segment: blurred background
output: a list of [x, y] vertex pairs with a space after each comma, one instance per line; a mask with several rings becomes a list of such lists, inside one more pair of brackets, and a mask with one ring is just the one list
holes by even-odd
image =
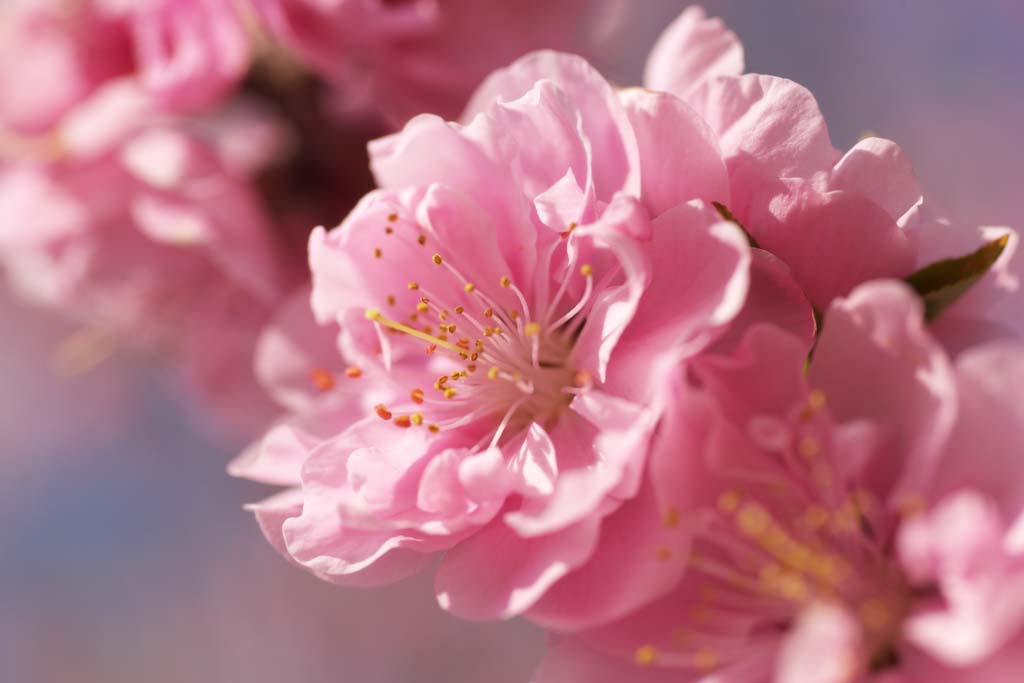
[[[224, 681], [332, 681], [336, 683], [525, 682], [544, 645], [542, 634], [522, 623], [472, 625], [441, 615], [433, 602], [428, 575], [385, 590], [345, 590], [321, 583], [287, 565], [266, 545], [242, 504], [262, 498], [269, 490], [225, 476], [224, 466], [240, 444], [226, 442], [182, 407], [181, 393], [156, 370], [124, 358], [112, 359], [82, 378], [58, 380], [49, 371], [50, 352], [73, 329], [0, 295], [0, 640], [0, 681], [15, 683]], [[897, 141], [908, 151], [927, 190], [953, 218], [971, 223], [1020, 225], [1024, 110], [1024, 4], [1018, 0], [935, 1], [725, 0], [704, 3], [710, 14], [722, 16], [745, 43], [748, 70], [790, 77], [811, 88], [821, 104], [837, 147], [849, 147], [865, 130]], [[627, 29], [607, 46], [603, 67], [620, 85], [637, 84], [646, 53], [661, 30], [686, 4], [674, 0], [631, 1]]]

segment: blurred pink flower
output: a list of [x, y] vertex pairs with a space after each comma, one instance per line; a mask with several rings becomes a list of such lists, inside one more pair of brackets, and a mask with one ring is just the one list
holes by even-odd
[[548, 47], [577, 52], [595, 46], [614, 19], [620, 0], [566, 0], [554, 3], [541, 0], [523, 0], [511, 3], [498, 0], [310, 0], [252, 0], [273, 34], [333, 85], [344, 107], [382, 112], [392, 123], [400, 125], [413, 115], [429, 111], [451, 119], [457, 117], [468, 96], [490, 71], [532, 50]]
[[162, 109], [177, 112], [215, 105], [244, 75], [250, 64], [249, 37], [236, 3], [220, 0], [89, 0], [71, 3], [60, 0], [19, 0], [2, 10], [3, 22], [0, 37], [0, 122], [18, 134], [44, 134], [51, 131], [60, 119], [113, 81], [129, 81]]
[[[534, 53], [491, 77], [474, 99], [472, 120], [463, 126], [425, 115], [412, 120], [402, 132], [371, 144], [371, 162], [381, 189], [369, 194], [337, 229], [311, 236], [312, 305], [322, 333], [298, 301], [261, 346], [261, 374], [294, 412], [232, 466], [233, 474], [297, 487], [254, 507], [265, 533], [284, 555], [326, 580], [349, 584], [387, 582], [421, 569], [434, 553], [446, 551], [436, 582], [440, 603], [457, 614], [477, 618], [509, 616], [527, 611], [538, 621], [588, 621], [638, 605], [658, 583], [603, 601], [585, 588], [617, 568], [605, 558], [614, 546], [621, 502], [640, 495], [641, 475], [667, 372], [714, 344], [729, 345], [723, 334], [731, 320], [747, 326], [765, 317], [784, 322], [809, 341], [813, 328], [809, 307], [783, 267], [764, 254], [752, 255], [743, 234], [699, 198], [727, 194], [727, 175], [708, 128], [672, 96], [632, 91], [621, 96], [581, 58], [556, 53]], [[660, 154], [667, 148], [686, 161], [683, 172], [666, 176]], [[743, 308], [751, 277], [761, 286], [754, 311]], [[565, 575], [593, 560], [597, 563], [568, 582]], [[310, 397], [310, 381], [324, 393]]]
[[919, 300], [902, 284], [876, 281], [832, 304], [807, 377], [803, 374], [804, 344], [767, 326], [752, 329], [736, 354], [698, 360], [695, 369], [700, 389], [680, 378], [676, 404], [663, 421], [651, 455], [649, 477], [662, 514], [662, 545], [645, 548], [647, 563], [675, 566], [680, 580], [657, 600], [621, 620], [556, 643], [536, 682], [712, 680], [793, 683], [831, 681], [962, 681], [1004, 683], [1024, 666], [1024, 526], [1024, 487], [1020, 480], [1024, 415], [1014, 397], [1024, 374], [1024, 345], [1004, 341], [970, 349], [953, 363], [925, 328]]

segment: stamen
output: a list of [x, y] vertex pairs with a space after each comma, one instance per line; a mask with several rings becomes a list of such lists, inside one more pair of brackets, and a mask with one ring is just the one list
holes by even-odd
[[382, 256], [382, 250], [379, 248], [374, 248], [373, 250], [373, 254], [374, 258], [380, 259]]
[[315, 368], [310, 371], [310, 378], [313, 385], [318, 391], [328, 391], [335, 387], [335, 380], [333, 376], [328, 370], [321, 368]]
[[436, 265], [441, 265], [443, 262], [442, 258], [439, 253], [435, 253], [432, 258], [433, 263]]
[[427, 239], [425, 235], [422, 234], [417, 237], [418, 242], [421, 246], [425, 246]]
[[362, 371], [360, 367], [350, 366], [345, 371], [346, 376], [353, 379], [361, 377]]
[[412, 425], [411, 416], [407, 415], [401, 415], [394, 418], [394, 422], [395, 426], [402, 428], [408, 428]]
[[405, 333], [409, 335], [425, 341], [434, 346], [439, 346], [459, 354], [460, 349], [456, 346], [436, 337], [424, 333], [400, 322], [391, 320], [385, 317], [376, 309], [367, 309], [365, 313], [366, 318], [394, 330]]
[[384, 404], [377, 404], [374, 408], [375, 412], [381, 419], [388, 420], [392, 419], [392, 413], [388, 411]]
[[421, 404], [424, 402], [424, 393], [422, 389], [415, 388], [417, 389], [413, 389], [410, 395], [411, 399], [414, 403]]
[[658, 651], [653, 645], [643, 645], [635, 650], [634, 660], [638, 666], [647, 667], [651, 666], [657, 661]]

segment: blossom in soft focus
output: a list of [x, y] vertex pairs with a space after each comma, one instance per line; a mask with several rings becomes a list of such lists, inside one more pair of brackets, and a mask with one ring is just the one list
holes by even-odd
[[807, 376], [803, 372], [806, 347], [798, 340], [767, 326], [751, 329], [737, 353], [704, 359], [695, 371], [700, 387], [681, 377], [675, 407], [667, 412], [651, 455], [649, 476], [671, 540], [646, 560], [680, 567], [681, 580], [657, 600], [623, 619], [556, 643], [536, 682], [730, 680], [794, 683], [828, 681], [961, 681], [1005, 683], [1024, 667], [1024, 526], [1024, 485], [1021, 481], [1023, 413], [1015, 397], [1024, 375], [1024, 345], [1002, 341], [971, 348], [952, 361], [925, 327], [920, 302], [904, 284], [882, 281], [864, 285], [831, 306]]
[[398, 126], [417, 113], [432, 112], [447, 118], [456, 118], [469, 95], [492, 70], [534, 49], [553, 48], [576, 52], [594, 51], [602, 37], [615, 25], [622, 0], [564, 0], [556, 3], [543, 0], [399, 0], [251, 0], [271, 30], [272, 34], [333, 86], [339, 105], [348, 109], [378, 111]]
[[[371, 145], [371, 161], [380, 189], [367, 196], [337, 229], [314, 231], [310, 244], [313, 313], [324, 328], [319, 335], [300, 302], [261, 347], [261, 373], [295, 412], [231, 467], [234, 474], [296, 487], [254, 507], [266, 533], [282, 552], [323, 579], [349, 584], [387, 582], [421, 569], [437, 552], [446, 551], [436, 582], [440, 603], [458, 614], [477, 618], [509, 616], [527, 611], [537, 620], [588, 620], [638, 604], [647, 596], [642, 589], [601, 603], [586, 587], [618, 569], [596, 551], [603, 535], [614, 539], [621, 502], [641, 495], [642, 473], [667, 371], [715, 344], [728, 345], [728, 324], [749, 325], [765, 315], [809, 339], [813, 328], [810, 308], [783, 267], [763, 254], [753, 255], [744, 235], [700, 197], [728, 197], [727, 176], [708, 128], [672, 97], [636, 90], [620, 95], [581, 58], [546, 51], [526, 57], [491, 78], [480, 92], [496, 94], [464, 126], [426, 115]], [[667, 178], [653, 141], [660, 136], [687, 162], [684, 181]], [[755, 310], [743, 308], [751, 278], [759, 284]], [[589, 562], [591, 569], [568, 580], [565, 575]]]

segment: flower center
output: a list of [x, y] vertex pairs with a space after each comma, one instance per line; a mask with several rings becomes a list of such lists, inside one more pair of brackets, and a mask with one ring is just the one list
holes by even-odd
[[[389, 317], [376, 308], [367, 309], [364, 316], [375, 325], [384, 353], [389, 356], [392, 342], [421, 344], [428, 357], [422, 385], [410, 387], [409, 396], [415, 410], [378, 406], [377, 414], [403, 428], [425, 424], [432, 430], [479, 425], [480, 440], [476, 447], [501, 445], [536, 421], [549, 428], [578, 392], [590, 385], [590, 374], [572, 366], [573, 344], [585, 321], [585, 311], [593, 291], [593, 267], [584, 264], [577, 270], [585, 281], [577, 300], [572, 302], [566, 277], [551, 296], [534, 296], [532, 302], [507, 274], [489, 283], [474, 283], [438, 252], [429, 257], [435, 270], [426, 280], [409, 282], [406, 289], [417, 296], [413, 310], [403, 319]], [[396, 297], [388, 296], [387, 303], [395, 306]], [[422, 245], [425, 239], [421, 233], [417, 241]]]
[[[901, 623], [909, 605], [910, 591], [898, 566], [891, 558], [892, 521], [877, 499], [866, 490], [847, 487], [839, 481], [834, 461], [830, 462], [823, 426], [818, 414], [825, 401], [822, 393], [813, 392], [807, 405], [802, 406], [784, 444], [775, 444], [769, 468], [730, 468], [726, 475], [732, 486], [721, 491], [711, 507], [699, 514], [700, 529], [689, 560], [694, 607], [676, 634], [676, 642], [694, 668], [711, 669], [761, 643], [768, 643], [790, 628], [802, 609], [816, 602], [839, 603], [861, 624], [863, 658], [855, 664], [865, 671], [884, 667], [892, 661]], [[639, 648], [635, 658], [639, 664], [654, 664], [652, 645]], [[670, 528], [681, 524], [680, 512], [670, 507], [663, 522]], [[722, 634], [740, 624], [745, 635], [725, 639]], [[671, 656], [657, 652], [659, 659]]]

